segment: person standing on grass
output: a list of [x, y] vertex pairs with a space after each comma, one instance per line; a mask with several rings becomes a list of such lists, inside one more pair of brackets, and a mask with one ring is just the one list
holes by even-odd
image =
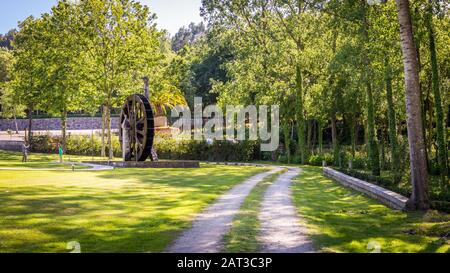
[[64, 151], [62, 146], [61, 144], [57, 145], [59, 146], [58, 153], [59, 151], [59, 155], [60, 163], [63, 163], [63, 155]]
[[24, 141], [22, 145], [22, 152], [23, 156], [22, 159], [22, 163], [24, 163], [28, 162], [28, 150], [30, 147], [31, 146]]

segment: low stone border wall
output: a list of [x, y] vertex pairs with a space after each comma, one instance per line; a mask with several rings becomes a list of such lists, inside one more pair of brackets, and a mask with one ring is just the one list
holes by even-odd
[[323, 170], [324, 175], [337, 181], [345, 186], [349, 187], [355, 190], [363, 193], [394, 209], [405, 210], [407, 198], [399, 194], [370, 183], [339, 172], [326, 166]]

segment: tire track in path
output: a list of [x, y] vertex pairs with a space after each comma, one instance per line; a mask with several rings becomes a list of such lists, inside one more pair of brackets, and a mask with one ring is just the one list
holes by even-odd
[[220, 197], [195, 218], [191, 228], [183, 232], [167, 250], [167, 252], [176, 253], [215, 253], [220, 252], [223, 248], [223, 236], [230, 230], [233, 219], [239, 210], [242, 203], [254, 187], [266, 177], [282, 170], [282, 168], [276, 167], [271, 170], [257, 174], [234, 187]]
[[262, 245], [262, 253], [295, 253], [314, 252], [313, 246], [308, 236], [306, 227], [302, 222], [291, 199], [292, 192], [290, 187], [293, 178], [299, 175], [301, 170], [298, 168], [289, 168], [288, 172], [282, 174], [270, 185], [264, 195], [259, 216], [260, 224], [260, 234], [258, 239]]

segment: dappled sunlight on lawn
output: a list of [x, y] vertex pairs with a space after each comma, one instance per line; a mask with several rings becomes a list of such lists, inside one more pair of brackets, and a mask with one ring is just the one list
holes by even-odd
[[[422, 213], [408, 213], [392, 210], [361, 194], [341, 186], [321, 174], [321, 168], [313, 167], [303, 167], [303, 172], [293, 183], [294, 201], [298, 208], [299, 212], [307, 221], [311, 231], [311, 236], [317, 247], [323, 251], [340, 252], [371, 252], [367, 249], [367, 245], [371, 240], [380, 243], [382, 252], [450, 252], [450, 245], [444, 242], [440, 242], [438, 237], [417, 234], [415, 235], [408, 234], [408, 230], [417, 228], [427, 224]], [[443, 218], [444, 223], [450, 224], [450, 220]]]
[[80, 242], [82, 252], [158, 252], [163, 250], [183, 228], [188, 227], [193, 216], [204, 208], [226, 190], [250, 176], [265, 169], [253, 167], [211, 166], [203, 166], [199, 169], [116, 169], [111, 171], [91, 172], [66, 172], [46, 171], [24, 172], [2, 171], [0, 179], [0, 200], [3, 205], [0, 209], [0, 252], [67, 252], [66, 243], [72, 241]]

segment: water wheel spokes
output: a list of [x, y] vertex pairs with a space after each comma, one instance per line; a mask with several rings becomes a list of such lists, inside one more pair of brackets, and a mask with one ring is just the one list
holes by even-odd
[[[119, 132], [120, 141], [122, 148], [125, 152], [125, 161], [145, 161], [151, 153], [151, 149], [153, 145], [154, 133], [154, 125], [153, 112], [150, 104], [148, 100], [145, 96], [138, 94], [134, 94], [127, 98], [122, 109], [120, 121], [121, 126]], [[127, 137], [126, 141], [124, 141], [123, 137]]]

